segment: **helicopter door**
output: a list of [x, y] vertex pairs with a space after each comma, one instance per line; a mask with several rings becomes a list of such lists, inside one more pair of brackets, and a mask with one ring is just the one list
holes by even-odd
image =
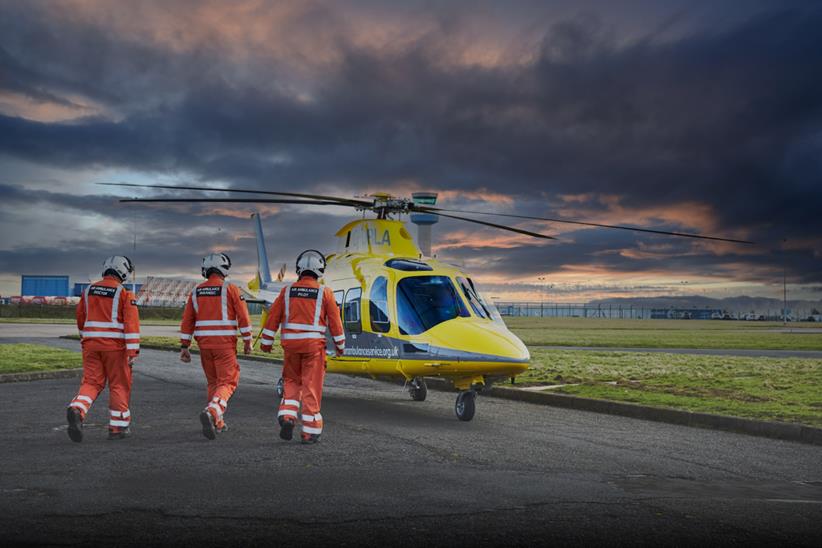
[[[337, 308], [340, 314], [341, 321], [342, 321], [343, 307], [343, 302], [344, 290], [338, 290], [333, 292]], [[329, 355], [333, 355], [335, 352], [336, 346], [331, 335], [328, 330], [326, 333], [326, 353]]]

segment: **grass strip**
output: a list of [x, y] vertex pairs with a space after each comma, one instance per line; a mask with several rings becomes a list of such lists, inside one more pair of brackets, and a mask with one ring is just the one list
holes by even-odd
[[822, 427], [822, 360], [798, 358], [763, 358], [601, 351], [568, 351], [533, 349], [531, 367], [516, 380], [519, 385], [560, 384], [552, 391], [594, 398], [637, 403], [646, 405], [767, 420], [793, 422]]
[[780, 332], [781, 324], [754, 322], [651, 320], [612, 320], [569, 318], [505, 318], [509, 328], [529, 346], [578, 346], [601, 347], [668, 348], [783, 350], [822, 350], [822, 329], [820, 324], [791, 324], [789, 328], [802, 327], [803, 333]]
[[25, 343], [27, 344], [0, 344], [0, 374], [26, 372], [52, 371], [82, 367], [82, 356], [78, 352], [42, 345]]

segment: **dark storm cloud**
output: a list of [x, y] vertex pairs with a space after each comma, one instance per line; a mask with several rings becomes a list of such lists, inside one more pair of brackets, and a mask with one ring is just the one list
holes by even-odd
[[[556, 275], [571, 270], [593, 269], [604, 272], [643, 274], [662, 272], [678, 273], [683, 279], [693, 276], [743, 280], [750, 283], [782, 283], [782, 264], [789, 265], [794, 269], [791, 283], [810, 284], [822, 280], [822, 262], [813, 249], [779, 250], [758, 249], [753, 252], [741, 246], [737, 252], [727, 252], [718, 255], [708, 252], [696, 252], [689, 241], [675, 240], [648, 246], [647, 238], [615, 232], [584, 230], [565, 234], [562, 240], [539, 246], [523, 245], [499, 250], [486, 248], [478, 238], [477, 245], [447, 249], [447, 256], [458, 263], [467, 262], [477, 274], [509, 276], [514, 279]], [[478, 263], [471, 262], [478, 257], [483, 257], [483, 261]]]
[[[202, 256], [210, 251], [220, 249], [227, 251], [236, 265], [256, 265], [256, 247], [252, 223], [249, 217], [252, 208], [214, 208], [207, 205], [182, 205], [174, 207], [118, 204], [119, 196], [109, 195], [94, 196], [33, 190], [10, 185], [0, 185], [0, 212], [4, 215], [18, 208], [35, 207], [41, 211], [60, 212], [68, 210], [91, 211], [102, 216], [98, 227], [85, 230], [67, 227], [66, 234], [53, 236], [58, 239], [50, 246], [29, 246], [0, 250], [0, 273], [38, 272], [43, 273], [94, 273], [103, 257], [113, 254], [127, 254], [134, 260], [143, 275], [160, 272], [181, 272], [196, 276]], [[308, 246], [330, 252], [336, 248], [333, 234], [342, 223], [319, 212], [286, 210], [263, 214], [264, 231], [272, 270], [276, 272], [284, 261], [290, 266], [296, 256]], [[304, 235], [299, 241], [292, 236], [296, 228]], [[133, 249], [135, 230], [137, 237], [137, 250]], [[118, 229], [112, 235], [112, 227]]]
[[[122, 38], [106, 27], [51, 18], [42, 5], [2, 4], [9, 17], [0, 17], [0, 87], [46, 101], [75, 93], [93, 99], [114, 113], [66, 122], [42, 122], [0, 115], [0, 153], [40, 163], [66, 167], [111, 166], [151, 172], [186, 171], [200, 178], [230, 180], [240, 185], [306, 188], [323, 181], [354, 189], [364, 185], [390, 187], [409, 179], [438, 189], [484, 189], [517, 195], [524, 213], [551, 214], [560, 194], [612, 193], [636, 208], [706, 202], [714, 208], [716, 230], [743, 230], [763, 245], [757, 254], [695, 254], [691, 241], [671, 244], [677, 252], [663, 258], [624, 256], [618, 250], [637, 247], [649, 238], [576, 232], [574, 245], [530, 246], [504, 250], [488, 271], [516, 273], [524, 264], [540, 273], [560, 265], [596, 265], [627, 272], [663, 269], [722, 273], [741, 262], [759, 267], [787, 261], [798, 280], [822, 281], [818, 256], [822, 223], [822, 8], [777, 8], [725, 30], [696, 31], [677, 40], [659, 41], [652, 36], [616, 41], [601, 18], [583, 15], [548, 26], [531, 62], [484, 66], [441, 62], [454, 45], [442, 39], [456, 23], [452, 13], [442, 19], [439, 36], [429, 34], [399, 50], [385, 51], [359, 47], [342, 35], [337, 38], [339, 61], [314, 78], [303, 98], [289, 87], [284, 67], [260, 54], [249, 53], [251, 68], [239, 76], [220, 45], [183, 51]], [[770, 250], [783, 238], [810, 240], [806, 247], [781, 255]], [[142, 213], [169, 230], [180, 220], [157, 208]], [[488, 250], [463, 248], [456, 257]], [[586, 204], [592, 211], [606, 207], [594, 200]], [[112, 205], [94, 202], [104, 212]]]

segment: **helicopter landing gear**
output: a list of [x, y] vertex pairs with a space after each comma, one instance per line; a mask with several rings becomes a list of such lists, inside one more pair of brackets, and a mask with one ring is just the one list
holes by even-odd
[[282, 377], [280, 377], [276, 385], [276, 393], [278, 397], [278, 398], [282, 399], [284, 391], [284, 381]]
[[473, 388], [459, 393], [456, 400], [455, 407], [455, 412], [459, 421], [471, 421], [474, 416], [476, 407], [475, 403], [477, 392]]
[[417, 401], [425, 401], [427, 394], [427, 386], [423, 377], [416, 377], [409, 383], [409, 392], [412, 400]]

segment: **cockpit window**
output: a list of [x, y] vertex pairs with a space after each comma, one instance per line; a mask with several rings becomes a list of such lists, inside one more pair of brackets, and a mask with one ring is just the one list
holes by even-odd
[[445, 321], [460, 317], [470, 317], [469, 312], [458, 295], [450, 278], [446, 276], [415, 276], [402, 279], [397, 285], [397, 301], [398, 323], [401, 334], [410, 335], [420, 334]]
[[470, 280], [463, 277], [458, 277], [457, 280], [464, 295], [468, 301], [475, 314], [479, 317], [487, 319], [491, 317], [489, 313]]

